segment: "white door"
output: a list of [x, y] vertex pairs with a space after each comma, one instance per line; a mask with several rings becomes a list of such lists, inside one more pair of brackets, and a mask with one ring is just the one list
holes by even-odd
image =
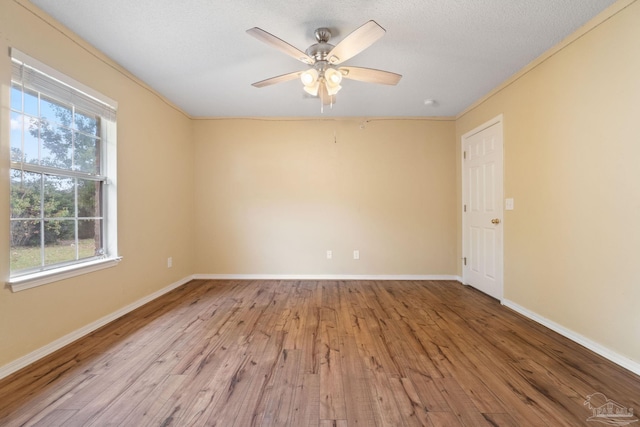
[[500, 300], [503, 296], [503, 183], [503, 151], [502, 118], [501, 116], [462, 136], [463, 163], [463, 282], [468, 284], [489, 295]]

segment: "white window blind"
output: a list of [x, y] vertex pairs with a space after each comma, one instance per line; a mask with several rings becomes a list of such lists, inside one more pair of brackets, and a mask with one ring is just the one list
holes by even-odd
[[12, 62], [12, 80], [30, 89], [45, 93], [65, 103], [72, 104], [81, 109], [112, 121], [116, 120], [117, 103], [105, 96], [96, 92], [71, 78], [63, 75], [35, 59], [30, 57], [16, 49], [12, 48], [11, 52]]

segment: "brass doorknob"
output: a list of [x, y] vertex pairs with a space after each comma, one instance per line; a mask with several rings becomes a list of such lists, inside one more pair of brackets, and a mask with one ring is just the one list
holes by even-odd
[[491, 222], [492, 224], [496, 224], [496, 225], [500, 223], [500, 219], [496, 218], [492, 219]]

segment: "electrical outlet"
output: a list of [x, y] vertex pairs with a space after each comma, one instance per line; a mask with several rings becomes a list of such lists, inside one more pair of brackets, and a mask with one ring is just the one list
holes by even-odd
[[326, 253], [326, 258], [328, 259], [332, 259], [332, 250], [327, 250]]
[[360, 259], [360, 255], [359, 250], [354, 250], [353, 253], [353, 258], [354, 260], [358, 260]]
[[167, 268], [171, 268], [172, 266], [172, 257], [168, 257], [167, 260]]

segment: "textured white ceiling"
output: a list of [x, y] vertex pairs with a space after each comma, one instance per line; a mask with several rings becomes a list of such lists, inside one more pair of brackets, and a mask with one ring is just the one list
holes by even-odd
[[[610, 0], [329, 0], [322, 1], [296, 0], [30, 0], [162, 94], [190, 115], [201, 117], [275, 116], [454, 116], [614, 2]], [[314, 42], [313, 30], [325, 26], [332, 30], [334, 44], [371, 18], [387, 30], [386, 35], [369, 48], [343, 64], [388, 70], [404, 75], [398, 86], [386, 86], [345, 80], [335, 105], [321, 114], [319, 99], [306, 97], [298, 80], [259, 89], [252, 87], [251, 83], [281, 74], [306, 69], [305, 65], [245, 34], [246, 29], [257, 26], [304, 50]], [[424, 106], [425, 98], [438, 100], [435, 106]]]

